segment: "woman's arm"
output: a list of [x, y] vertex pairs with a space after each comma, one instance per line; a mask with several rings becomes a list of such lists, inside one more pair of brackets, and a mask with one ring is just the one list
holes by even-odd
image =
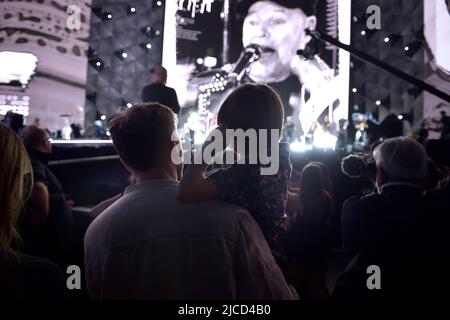
[[213, 181], [206, 178], [205, 173], [208, 164], [190, 164], [186, 169], [184, 173], [178, 189], [177, 200], [184, 202], [196, 202], [213, 200], [217, 199], [218, 194], [216, 185]]
[[[205, 173], [209, 163], [207, 163], [203, 157], [203, 152], [207, 146], [214, 142], [220, 134], [224, 140], [224, 129], [220, 127], [215, 129], [214, 129], [206, 139], [202, 147], [195, 156], [194, 164], [188, 166], [183, 174], [178, 191], [177, 200], [184, 202], [194, 202], [214, 200], [218, 198], [218, 190], [215, 182], [205, 177]], [[222, 142], [221, 147], [224, 146]]]

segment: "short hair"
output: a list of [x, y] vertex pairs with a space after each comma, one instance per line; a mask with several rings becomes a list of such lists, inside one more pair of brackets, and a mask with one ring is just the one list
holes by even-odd
[[34, 125], [26, 126], [26, 127], [20, 131], [20, 136], [25, 146], [30, 149], [30, 148], [34, 148], [40, 145], [48, 138], [47, 135], [46, 131], [43, 130]]
[[160, 65], [154, 66], [153, 73], [156, 73], [161, 76], [162, 81], [165, 82], [167, 81], [167, 69]]
[[171, 141], [172, 134], [176, 128], [176, 116], [169, 108], [161, 104], [154, 102], [150, 103], [138, 104], [134, 105], [120, 115], [114, 118], [110, 122], [110, 131], [114, 146], [120, 157], [127, 165], [136, 170], [143, 171], [154, 168], [160, 149], [166, 142]]
[[244, 84], [235, 89], [226, 99], [221, 106], [218, 115], [218, 124], [223, 126], [228, 129], [242, 129], [244, 130], [253, 129], [257, 130], [262, 129], [276, 129], [281, 130], [284, 123], [284, 107], [279, 95], [270, 86], [263, 84]]
[[427, 174], [427, 156], [425, 148], [421, 144], [410, 138], [404, 137], [393, 138], [387, 139], [377, 146], [374, 150], [374, 157], [377, 168], [381, 169], [388, 174], [390, 180], [415, 180], [425, 178]]

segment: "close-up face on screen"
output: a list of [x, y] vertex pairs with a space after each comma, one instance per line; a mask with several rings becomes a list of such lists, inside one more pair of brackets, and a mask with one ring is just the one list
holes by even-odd
[[[155, 318], [204, 319], [298, 319], [311, 310], [314, 318], [331, 306], [333, 319], [337, 316], [336, 306], [350, 306], [343, 316], [383, 313], [382, 304], [400, 308], [402, 313], [430, 301], [446, 301], [450, 296], [450, 31], [450, 0], [0, 0], [0, 300], [17, 301], [19, 306], [34, 300], [89, 304], [118, 315], [114, 310], [125, 307], [129, 316], [142, 306], [144, 314]], [[124, 305], [123, 300], [140, 300], [140, 304]], [[360, 314], [354, 307], [368, 305]], [[95, 302], [114, 300], [113, 304]]]
[[[215, 125], [218, 109], [231, 90], [244, 83], [266, 83], [272, 85], [281, 97], [284, 106], [285, 120], [284, 136], [286, 141], [308, 147], [312, 146], [313, 136], [317, 144], [333, 146], [339, 134], [339, 121], [344, 122], [349, 118], [346, 106], [348, 99], [349, 55], [338, 48], [332, 48], [312, 37], [307, 31], [319, 28], [347, 43], [350, 39], [350, 24], [344, 21], [350, 19], [351, 7], [349, 1], [232, 1], [215, 2], [209, 11], [199, 10], [193, 19], [192, 8], [166, 3], [166, 26], [175, 24], [175, 32], [165, 35], [163, 43], [163, 60], [165, 65], [179, 76], [168, 79], [168, 83], [178, 90], [181, 105], [180, 126], [185, 132], [194, 132], [194, 143], [201, 143]], [[248, 57], [247, 48], [257, 48], [256, 57]], [[320, 93], [325, 90], [331, 94], [325, 99]]]

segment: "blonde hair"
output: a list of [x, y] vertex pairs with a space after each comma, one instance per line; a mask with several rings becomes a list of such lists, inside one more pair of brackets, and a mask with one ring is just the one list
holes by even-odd
[[16, 250], [20, 242], [20, 237], [17, 228], [18, 219], [24, 204], [31, 192], [32, 180], [32, 167], [25, 148], [13, 130], [0, 123], [0, 228], [0, 280], [4, 280], [7, 276], [7, 271], [14, 266], [19, 265], [19, 259]]

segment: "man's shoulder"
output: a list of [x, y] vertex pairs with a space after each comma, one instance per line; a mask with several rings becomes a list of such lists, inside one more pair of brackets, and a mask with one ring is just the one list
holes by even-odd
[[146, 198], [139, 195], [127, 194], [101, 213], [89, 226], [85, 239], [90, 243], [94, 242], [114, 240], [119, 234], [135, 239], [144, 237], [149, 238], [170, 235], [174, 237], [190, 237], [205, 234], [219, 238], [236, 239], [240, 233], [251, 227], [252, 222], [250, 213], [245, 209], [234, 205], [221, 202], [206, 202], [190, 204], [185, 204], [177, 202], [173, 193], [169, 192], [165, 195], [160, 195], [162, 202], [150, 196]]

